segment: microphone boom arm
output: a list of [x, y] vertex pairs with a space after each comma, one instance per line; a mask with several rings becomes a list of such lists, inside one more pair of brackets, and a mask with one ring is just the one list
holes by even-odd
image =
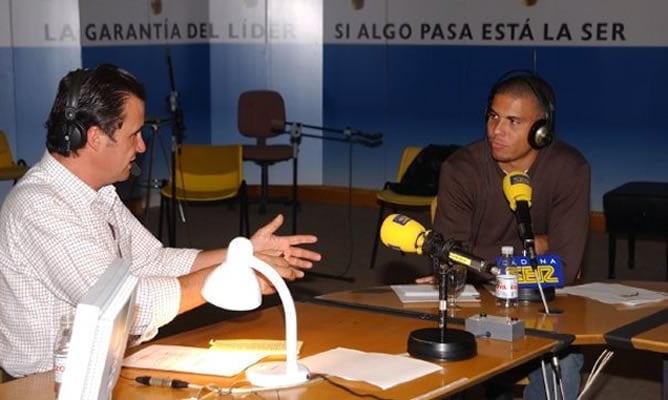
[[[358, 143], [372, 147], [382, 144], [383, 137], [383, 133], [368, 133], [358, 130], [352, 130], [348, 128], [344, 129], [339, 129], [321, 126], [306, 124], [299, 122], [284, 121], [284, 123], [293, 126], [287, 133], [293, 133], [295, 125], [299, 127], [299, 135], [302, 137], [309, 137], [335, 141], [348, 142], [352, 141]], [[302, 133], [304, 128], [316, 130], [328, 133], [334, 133], [342, 136], [340, 137], [328, 137]]]

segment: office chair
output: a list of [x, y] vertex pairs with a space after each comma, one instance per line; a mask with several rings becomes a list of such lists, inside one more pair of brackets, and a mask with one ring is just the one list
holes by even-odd
[[[243, 178], [242, 159], [242, 146], [238, 144], [232, 145], [199, 145], [183, 144], [176, 149], [175, 166], [176, 185], [175, 186], [176, 200], [188, 203], [200, 204], [209, 202], [232, 201], [239, 201], [239, 234], [243, 236], [249, 236], [249, 225], [246, 182]], [[171, 214], [169, 209], [172, 197], [172, 182], [171, 177], [168, 183], [161, 188], [160, 215], [158, 234], [162, 239], [162, 232], [163, 218], [167, 215], [167, 223], [176, 223], [169, 218]], [[175, 237], [169, 237], [169, 246], [175, 246]]]
[[[296, 201], [296, 155], [292, 144], [269, 144], [268, 139], [284, 133], [286, 120], [284, 100], [278, 92], [269, 90], [251, 90], [241, 93], [238, 102], [238, 129], [242, 136], [256, 138], [256, 144], [243, 144], [243, 161], [251, 161], [259, 165], [261, 169], [261, 177], [259, 203], [259, 214], [265, 214], [267, 203], [276, 201], [293, 205]], [[276, 198], [272, 199], [269, 195], [268, 167], [278, 162], [287, 161], [293, 159], [293, 198], [289, 200]]]
[[376, 193], [377, 201], [379, 205], [379, 210], [370, 266], [370, 269], [374, 269], [378, 245], [380, 238], [380, 230], [385, 214], [385, 206], [391, 207], [393, 212], [397, 212], [399, 208], [430, 210], [431, 204], [435, 196], [421, 196], [401, 194], [394, 191], [391, 187], [393, 183], [397, 183], [401, 181], [409, 166], [421, 151], [422, 147], [406, 147], [403, 151], [395, 182], [386, 182], [382, 190]]
[[20, 159], [15, 162], [5, 132], [0, 129], [0, 180], [13, 180], [14, 184], [22, 177], [29, 168], [24, 160]]

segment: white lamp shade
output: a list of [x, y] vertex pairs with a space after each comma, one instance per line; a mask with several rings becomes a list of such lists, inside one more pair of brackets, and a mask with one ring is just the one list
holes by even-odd
[[208, 302], [224, 309], [241, 311], [257, 308], [262, 302], [260, 286], [255, 270], [269, 280], [278, 293], [283, 305], [285, 320], [286, 361], [276, 361], [257, 364], [252, 366], [246, 370], [246, 376], [251, 385], [265, 387], [284, 387], [303, 383], [309, 380], [309, 370], [304, 366], [297, 363], [297, 331], [296, 312], [294, 302], [285, 282], [278, 272], [265, 262], [253, 256], [253, 246], [249, 239], [242, 237], [237, 237], [230, 242], [225, 262], [210, 273], [201, 291], [202, 295]]
[[260, 284], [254, 271], [251, 267], [251, 261], [254, 257], [252, 243], [247, 238], [237, 237], [230, 242], [227, 252], [226, 260], [210, 273], [202, 289], [201, 293], [205, 300], [210, 303], [224, 309], [236, 311], [252, 310], [260, 306], [262, 299]]

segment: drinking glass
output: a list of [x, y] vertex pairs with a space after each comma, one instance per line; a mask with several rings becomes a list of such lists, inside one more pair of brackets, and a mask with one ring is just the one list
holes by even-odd
[[461, 294], [465, 287], [467, 274], [467, 269], [465, 266], [458, 264], [454, 264], [446, 273], [447, 295], [447, 305], [448, 309], [453, 309], [457, 307], [456, 304], [457, 297]]

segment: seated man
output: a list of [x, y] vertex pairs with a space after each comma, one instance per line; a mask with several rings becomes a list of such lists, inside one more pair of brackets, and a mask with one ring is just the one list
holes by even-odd
[[[145, 91], [142, 84], [128, 72], [111, 65], [101, 65], [96, 68], [70, 72], [61, 80], [47, 123], [46, 153], [9, 192], [0, 212], [0, 366], [11, 376], [18, 377], [53, 369], [54, 344], [61, 316], [72, 313], [81, 298], [116, 257], [130, 259], [132, 273], [139, 278], [137, 293], [137, 317], [130, 334], [138, 337], [137, 343], [151, 339], [160, 327], [168, 323], [177, 315], [205, 303], [199, 292], [209, 273], [226, 258], [226, 249], [207, 250], [165, 248], [123, 205], [112, 184], [128, 179], [137, 154], [146, 150], [141, 133], [144, 122]], [[303, 276], [302, 268], [309, 268], [321, 255], [296, 246], [315, 242], [317, 238], [311, 235], [278, 236], [274, 234], [284, 221], [280, 215], [251, 237], [256, 255], [272, 265], [284, 278], [292, 280]], [[263, 293], [271, 293], [274, 289], [262, 278]]]
[[[505, 174], [520, 170], [530, 176], [533, 192], [532, 205], [530, 210], [537, 254], [549, 252], [560, 255], [567, 285], [572, 284], [578, 275], [586, 244], [589, 220], [590, 166], [584, 157], [575, 148], [554, 137], [554, 94], [550, 85], [538, 76], [530, 74], [515, 74], [499, 81], [491, 90], [486, 112], [486, 138], [462, 148], [447, 159], [442, 165], [435, 218], [433, 228], [445, 237], [460, 241], [465, 249], [488, 260], [494, 260], [503, 245], [512, 245], [517, 250], [523, 248], [514, 214], [511, 210], [503, 192], [502, 184]], [[571, 352], [560, 359], [567, 399], [575, 399], [579, 391], [582, 354]], [[541, 399], [545, 397], [541, 371], [537, 369], [529, 375], [531, 381], [524, 393], [525, 399]], [[430, 278], [421, 278], [417, 282], [426, 282]]]

